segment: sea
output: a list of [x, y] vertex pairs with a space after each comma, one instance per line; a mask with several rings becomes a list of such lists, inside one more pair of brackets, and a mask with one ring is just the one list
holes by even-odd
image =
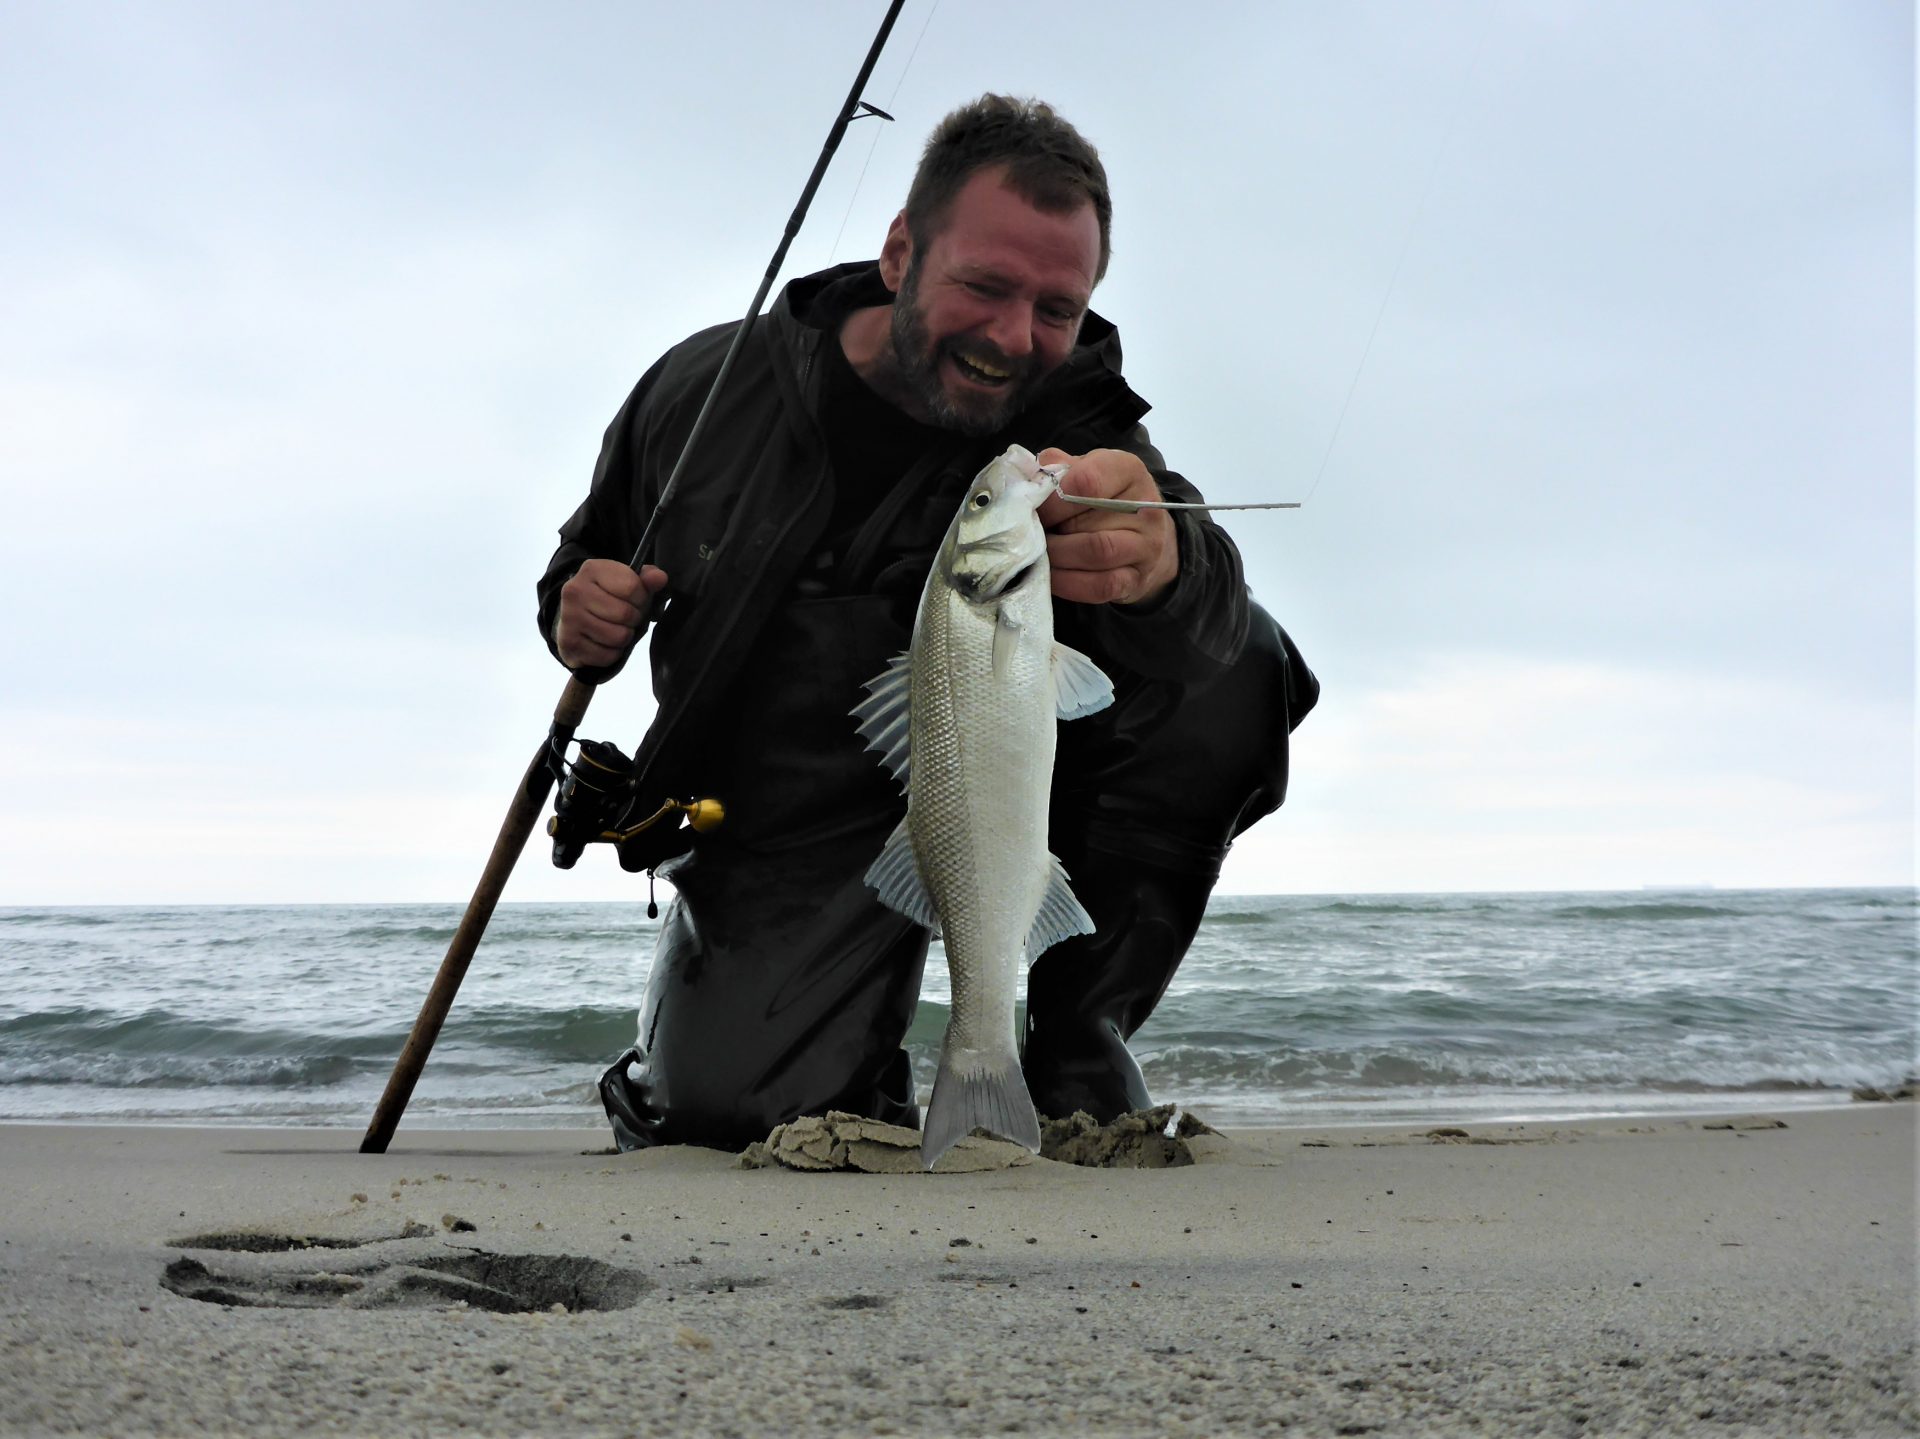
[[[1217, 897], [1169, 992], [1133, 1042], [1154, 1095], [1225, 1126], [1551, 1120], [1849, 1104], [1855, 1087], [1893, 1088], [1915, 1075], [1920, 1013], [1915, 890], [1867, 889]], [[0, 1121], [339, 1127], [363, 1131], [461, 914], [457, 904], [0, 908]], [[503, 904], [496, 913], [410, 1104], [407, 1127], [598, 1127], [595, 1077], [630, 1043], [658, 923], [637, 903]], [[944, 956], [936, 945], [907, 1041], [925, 1097], [949, 1009]]]

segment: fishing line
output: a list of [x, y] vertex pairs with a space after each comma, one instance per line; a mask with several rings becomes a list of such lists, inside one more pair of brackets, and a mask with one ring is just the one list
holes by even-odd
[[[852, 192], [848, 205], [830, 248], [827, 263], [829, 267], [833, 264], [842, 238], [877, 146], [882, 130], [876, 126], [873, 138]], [[894, 89], [889, 96], [887, 108], [891, 110], [939, 6], [939, 0], [935, 0], [909, 55]]]
[[[1440, 144], [1437, 149], [1423, 190], [1405, 231], [1397, 258], [1365, 342], [1362, 355], [1351, 380], [1322, 459], [1302, 503], [1313, 496], [1322, 481], [1372, 349], [1420, 220], [1431, 194], [1471, 90], [1469, 86], [1463, 86]], [[1468, 69], [1470, 75], [1474, 67], [1470, 62]]]

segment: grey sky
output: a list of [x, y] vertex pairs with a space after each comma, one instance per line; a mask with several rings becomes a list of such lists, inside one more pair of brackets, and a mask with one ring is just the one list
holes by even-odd
[[[900, 120], [851, 130], [787, 271], [873, 254], [932, 122], [985, 88], [1046, 96], [1101, 145], [1116, 189], [1115, 263], [1095, 305], [1122, 327], [1131, 377], [1169, 459], [1216, 499], [1312, 498], [1301, 513], [1234, 518], [1255, 591], [1296, 635], [1327, 689], [1299, 739], [1290, 803], [1235, 850], [1226, 884], [1243, 891], [1909, 882], [1913, 876], [1914, 31], [1911, 5], [1564, 4], [960, 5], [913, 0], [866, 94]], [[0, 903], [464, 898], [563, 679], [531, 628], [532, 586], [620, 399], [665, 345], [743, 308], [884, 5], [60, 5], [0, 6], [0, 567]], [[532, 853], [510, 896], [595, 899], [638, 892], [603, 854], [562, 876]], [[632, 746], [652, 708], [637, 671], [599, 694], [586, 731]]]

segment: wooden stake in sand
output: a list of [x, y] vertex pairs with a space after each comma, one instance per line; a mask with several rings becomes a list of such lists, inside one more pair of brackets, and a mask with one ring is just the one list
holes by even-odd
[[[554, 711], [553, 729], [529, 766], [500, 829], [488, 861], [359, 1147], [364, 1154], [385, 1152], [522, 848], [542, 810], [554, 780], [548, 757], [556, 750], [562, 757], [591, 701], [594, 685], [576, 675], [570, 678]], [[848, 125], [859, 116], [892, 117], [859, 98], [906, 0], [892, 1], [830, 132], [745, 316], [738, 327], [632, 557], [630, 567], [638, 572], [646, 559], [660, 519], [666, 510], [715, 402], [754, 323]]]

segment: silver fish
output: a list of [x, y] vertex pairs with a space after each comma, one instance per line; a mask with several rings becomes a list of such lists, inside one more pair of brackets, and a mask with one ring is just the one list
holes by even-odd
[[922, 1156], [926, 1168], [977, 1126], [1037, 1151], [1038, 1120], [1020, 1069], [1014, 1026], [1016, 985], [1028, 962], [1060, 939], [1095, 929], [1046, 843], [1057, 720], [1094, 714], [1112, 701], [1112, 682], [1087, 656], [1054, 641], [1047, 547], [1036, 509], [1057, 486], [1058, 473], [1016, 445], [979, 472], [942, 543], [920, 601], [910, 648], [866, 687], [870, 697], [855, 708], [859, 729], [908, 793], [907, 814], [865, 876], [882, 902], [945, 938], [953, 1000], [937, 1076], [923, 1127]]

